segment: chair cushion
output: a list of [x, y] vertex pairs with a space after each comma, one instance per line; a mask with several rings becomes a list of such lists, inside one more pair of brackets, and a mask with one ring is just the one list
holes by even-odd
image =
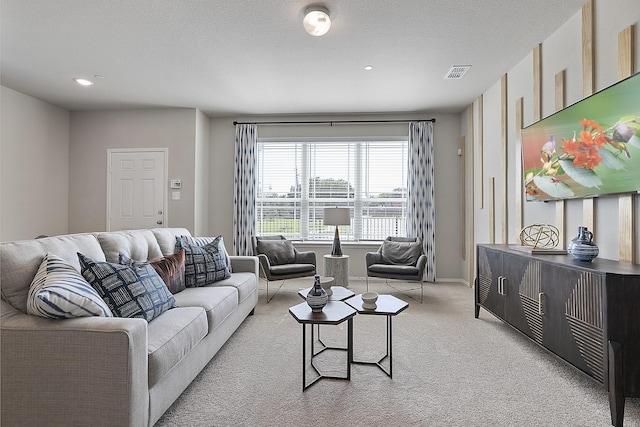
[[399, 265], [387, 264], [374, 264], [369, 267], [368, 271], [371, 273], [387, 275], [400, 276], [417, 276], [420, 272], [418, 268], [414, 266]]
[[267, 256], [271, 265], [277, 265], [290, 264], [295, 261], [295, 250], [292, 242], [288, 240], [258, 240], [257, 247], [258, 252]]
[[407, 265], [415, 266], [422, 252], [422, 246], [420, 242], [408, 242], [388, 241], [384, 241], [381, 247], [381, 253], [383, 262], [388, 264]]
[[276, 276], [294, 274], [299, 273], [310, 272], [315, 270], [314, 264], [288, 264], [286, 265], [282, 265], [272, 266], [271, 271], [272, 275]]

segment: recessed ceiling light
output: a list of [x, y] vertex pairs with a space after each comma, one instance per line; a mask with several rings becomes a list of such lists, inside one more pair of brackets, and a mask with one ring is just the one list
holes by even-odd
[[74, 78], [74, 81], [78, 84], [82, 86], [89, 86], [94, 85], [94, 82], [91, 81], [83, 78]]
[[367, 65], [363, 68], [367, 71], [371, 71], [373, 68], [373, 66], [371, 65]]

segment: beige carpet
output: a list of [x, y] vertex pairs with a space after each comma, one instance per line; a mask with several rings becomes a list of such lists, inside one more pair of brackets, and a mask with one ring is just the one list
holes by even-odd
[[[249, 317], [216, 356], [158, 422], [157, 426], [462, 426], [610, 426], [610, 418], [607, 394], [603, 387], [556, 359], [482, 309], [479, 320], [473, 317], [473, 290], [463, 284], [425, 283], [425, 299], [422, 305], [376, 280], [371, 289], [381, 293], [390, 293], [409, 302], [409, 308], [393, 319], [394, 378], [389, 378], [375, 366], [353, 365], [351, 381], [324, 379], [302, 393], [302, 327], [288, 314], [288, 308], [303, 301], [297, 294], [298, 289], [312, 285], [310, 280], [289, 280], [269, 304], [264, 302], [264, 283], [261, 281], [260, 300], [254, 316]], [[372, 358], [385, 353], [385, 317], [359, 315], [354, 318], [355, 358]], [[339, 374], [345, 361], [343, 352], [325, 352], [317, 361], [329, 371]], [[626, 399], [624, 426], [640, 426], [640, 399]], [[323, 339], [336, 344], [345, 343], [345, 324], [321, 327]], [[393, 282], [395, 286], [418, 299], [420, 293], [409, 283]], [[349, 287], [357, 293], [365, 292], [364, 282], [353, 279]]]

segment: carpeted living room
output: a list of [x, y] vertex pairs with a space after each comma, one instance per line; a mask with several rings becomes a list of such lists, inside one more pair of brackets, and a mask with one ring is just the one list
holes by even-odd
[[[313, 279], [292, 279], [286, 283], [269, 304], [259, 304], [254, 316], [248, 318], [217, 355], [159, 420], [157, 426], [259, 425], [264, 426], [369, 425], [460, 426], [605, 426], [611, 424], [606, 391], [599, 385], [516, 333], [513, 329], [486, 312], [474, 320], [471, 289], [462, 283], [442, 282], [425, 285], [424, 304], [418, 303], [419, 293], [415, 283], [395, 281], [389, 287], [382, 278], [372, 283], [371, 289], [381, 294], [390, 294], [409, 302], [409, 308], [393, 318], [393, 379], [374, 366], [353, 365], [351, 381], [324, 379], [302, 393], [301, 364], [302, 344], [301, 327], [288, 312], [289, 307], [302, 302], [297, 290], [309, 287]], [[378, 316], [356, 316], [354, 323], [354, 357], [372, 360], [385, 353], [385, 320]], [[640, 425], [640, 399], [626, 399], [625, 426]], [[344, 346], [346, 325], [322, 326], [322, 336]], [[324, 361], [326, 369], [344, 370], [343, 354]], [[363, 278], [351, 278], [349, 286], [356, 294], [366, 291]], [[260, 286], [261, 300], [265, 299], [265, 285]]]
[[443, 1], [331, 0], [0, 0], [0, 426], [313, 426], [317, 425], [524, 426], [640, 426], [640, 41], [638, 0]]

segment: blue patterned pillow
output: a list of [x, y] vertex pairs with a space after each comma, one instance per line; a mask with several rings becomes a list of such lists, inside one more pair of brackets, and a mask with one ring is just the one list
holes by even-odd
[[223, 237], [219, 236], [210, 243], [201, 246], [187, 242], [179, 236], [176, 236], [176, 252], [181, 249], [185, 249], [185, 285], [187, 288], [192, 287], [201, 287], [231, 277], [226, 256], [226, 251], [220, 251], [220, 242]]
[[67, 318], [92, 316], [113, 317], [112, 313], [102, 298], [74, 267], [63, 259], [51, 253], [47, 253], [44, 258], [30, 286], [27, 302], [27, 312], [32, 315], [58, 319]]
[[180, 236], [183, 241], [188, 243], [192, 245], [196, 245], [202, 247], [215, 241], [218, 243], [218, 250], [223, 253], [227, 267], [230, 273], [232, 271], [231, 266], [230, 257], [224, 243], [223, 237], [220, 234], [216, 237], [196, 237], [185, 235]]
[[175, 299], [168, 290], [164, 282], [150, 264], [144, 264], [140, 266], [129, 266], [94, 260], [78, 253], [82, 273], [84, 277], [105, 301], [115, 316], [120, 317], [138, 317], [150, 321], [169, 309], [175, 307]]

